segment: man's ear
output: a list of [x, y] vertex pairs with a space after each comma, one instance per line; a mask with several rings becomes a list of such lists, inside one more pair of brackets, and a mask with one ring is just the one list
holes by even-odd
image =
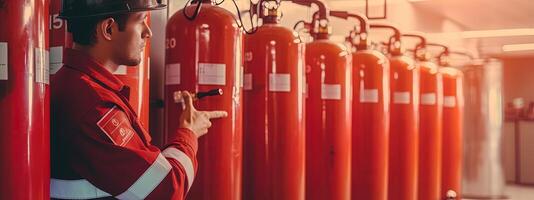
[[98, 29], [100, 33], [98, 34], [102, 35], [103, 39], [108, 40], [108, 41], [112, 40], [112, 36], [115, 30], [114, 29], [115, 20], [112, 18], [108, 18], [100, 22]]

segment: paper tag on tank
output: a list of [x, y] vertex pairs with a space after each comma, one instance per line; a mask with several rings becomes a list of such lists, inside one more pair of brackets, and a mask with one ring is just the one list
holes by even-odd
[[322, 88], [321, 95], [322, 99], [327, 100], [340, 100], [341, 98], [341, 85], [339, 84], [322, 84]]
[[0, 42], [0, 80], [8, 80], [8, 43], [4, 42]]
[[222, 85], [222, 86], [226, 85], [226, 65], [224, 64], [201, 63], [200, 63], [198, 65], [198, 84], [201, 85]]
[[165, 84], [168, 85], [176, 85], [180, 84], [181, 80], [181, 67], [180, 63], [176, 63], [174, 64], [168, 64], [166, 65], [165, 78]]
[[290, 74], [269, 74], [269, 91], [274, 92], [290, 92], [291, 90], [291, 85]]
[[393, 95], [393, 103], [396, 104], [410, 104], [410, 92], [406, 92], [408, 91], [404, 92], [394, 92]]
[[55, 74], [60, 70], [63, 65], [63, 46], [58, 46], [54, 47], [51, 47], [50, 50], [50, 74]]

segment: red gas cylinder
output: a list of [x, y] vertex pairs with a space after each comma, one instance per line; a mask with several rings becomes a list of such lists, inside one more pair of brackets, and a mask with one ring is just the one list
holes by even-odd
[[454, 196], [458, 199], [461, 199], [462, 163], [462, 146], [463, 142], [462, 138], [463, 132], [463, 120], [462, 116], [463, 112], [463, 95], [462, 80], [463, 75], [460, 70], [450, 67], [444, 67], [439, 70], [443, 77], [443, 139], [442, 166], [441, 199], [445, 199], [449, 196]]
[[[403, 55], [401, 49], [399, 32], [394, 29], [396, 34], [392, 38], [389, 44], [391, 71], [390, 76], [391, 86], [390, 145], [389, 166], [388, 200], [417, 200], [417, 194], [419, 129], [419, 69], [416, 67], [414, 59]], [[424, 37], [418, 37], [422, 44], [426, 43]], [[401, 35], [404, 36], [413, 36], [411, 35]]]
[[59, 14], [62, 6], [61, 4], [62, 0], [51, 0], [50, 5], [50, 13], [49, 18], [50, 22], [49, 26], [50, 42], [50, 75], [53, 76], [63, 65], [63, 53], [64, 49], [68, 48], [72, 48], [72, 35], [67, 32], [67, 25], [65, 20], [59, 18]]
[[260, 1], [257, 6], [261, 6], [259, 16], [263, 18], [263, 23], [254, 34], [246, 35], [244, 45], [245, 51], [243, 108], [244, 112], [244, 164], [243, 185], [244, 199], [259, 200], [304, 200], [305, 188], [305, 143], [303, 110], [304, 46], [293, 31], [280, 25], [278, 8], [279, 4], [274, 1]]
[[24, 1], [20, 0], [0, 0], [0, 44], [0, 161], [0, 176], [2, 180], [0, 184], [0, 199], [49, 199], [50, 164], [49, 135], [50, 124], [49, 119], [50, 115], [49, 96], [48, 27], [49, 0]]
[[342, 45], [328, 40], [330, 32], [325, 5], [321, 1], [314, 0], [310, 1], [292, 1], [295, 3], [307, 6], [311, 4], [317, 4], [319, 10], [312, 22], [313, 28], [310, 32], [315, 40], [306, 44], [306, 50], [305, 54], [307, 90], [306, 109], [306, 200], [320, 200], [329, 199], [333, 200], [350, 199], [351, 191], [350, 187], [351, 147], [351, 119], [352, 115], [351, 60], [350, 52]]
[[165, 134], [174, 133], [178, 128], [178, 120], [182, 110], [181, 105], [173, 102], [173, 92], [184, 90], [195, 92], [206, 91], [219, 88], [223, 90], [223, 95], [200, 100], [194, 104], [200, 110], [224, 110], [228, 112], [228, 118], [215, 120], [207, 135], [199, 138], [199, 147], [197, 156], [200, 168], [187, 199], [218, 200], [241, 199], [242, 193], [242, 87], [242, 32], [236, 23], [234, 15], [223, 8], [211, 4], [209, 0], [194, 2], [202, 8], [195, 12], [196, 6], [189, 6], [175, 13], [168, 21], [166, 38], [165, 117]]
[[443, 48], [443, 52], [437, 56], [437, 60], [441, 67], [438, 71], [442, 74], [443, 82], [443, 127], [442, 131], [443, 136], [442, 141], [442, 164], [441, 199], [461, 199], [462, 166], [463, 150], [463, 116], [464, 102], [463, 79], [463, 75], [462, 71], [456, 68], [450, 67], [448, 60], [449, 55], [452, 53], [473, 59], [472, 54], [461, 52], [450, 52], [448, 46], [433, 43], [429, 45]]
[[[389, 110], [390, 92], [389, 77], [390, 65], [386, 56], [377, 51], [367, 49], [366, 41], [362, 41], [357, 47], [357, 49], [352, 55], [353, 94], [354, 98], [352, 111], [353, 115], [352, 122], [353, 126], [352, 135], [352, 199], [383, 200], [387, 199], [388, 158], [389, 128]], [[366, 37], [369, 27], [366, 27], [360, 35]], [[378, 27], [371, 24], [371, 28]]]
[[[146, 130], [148, 130], [149, 108], [149, 66], [150, 60], [149, 58], [150, 40], [147, 40], [145, 49], [143, 53], [141, 64], [138, 66], [119, 66], [117, 70], [113, 74], [125, 84], [130, 87], [130, 95], [129, 102]], [[63, 65], [63, 51], [67, 48], [72, 48], [73, 44], [72, 35], [67, 32], [67, 25], [65, 20], [58, 18], [61, 7], [61, 0], [51, 0], [50, 9], [50, 52], [50, 74], [53, 76]]]
[[419, 146], [419, 163], [418, 186], [418, 200], [436, 200], [440, 199], [441, 172], [442, 142], [442, 112], [443, 92], [442, 77], [436, 64], [426, 61], [420, 61], [418, 64], [420, 68], [420, 103]]
[[419, 136], [418, 124], [419, 120], [419, 70], [415, 65], [414, 60], [408, 57], [400, 55], [390, 57], [391, 71], [390, 75], [391, 85], [390, 131], [389, 169], [388, 200], [416, 200], [417, 194], [418, 152]]

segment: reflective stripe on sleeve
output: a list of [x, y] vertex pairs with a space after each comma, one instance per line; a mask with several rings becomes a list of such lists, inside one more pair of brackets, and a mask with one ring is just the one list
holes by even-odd
[[188, 190], [190, 189], [194, 180], [194, 175], [195, 177], [193, 163], [189, 156], [183, 152], [175, 148], [171, 147], [169, 147], [162, 152], [163, 155], [168, 158], [172, 158], [178, 161], [182, 166], [185, 169], [187, 178], [188, 186]]
[[53, 179], [52, 177], [50, 184], [50, 194], [51, 198], [64, 199], [93, 199], [97, 198], [110, 197], [111, 195], [101, 190], [84, 179], [78, 180], [67, 180]]
[[[172, 168], [171, 164], [168, 161], [162, 154], [159, 154], [157, 158], [147, 170], [124, 192], [115, 198], [133, 200], [139, 199], [145, 199], [161, 182], [165, 178]], [[101, 190], [84, 179], [78, 180], [67, 180], [51, 179], [51, 198], [68, 199], [90, 199], [106, 197], [110, 197], [111, 195]]]
[[157, 158], [154, 162], [132, 186], [128, 190], [117, 196], [118, 199], [125, 199], [130, 200], [141, 199], [145, 199], [161, 182], [165, 178], [172, 168], [171, 164], [168, 161], [162, 154], [159, 154]]

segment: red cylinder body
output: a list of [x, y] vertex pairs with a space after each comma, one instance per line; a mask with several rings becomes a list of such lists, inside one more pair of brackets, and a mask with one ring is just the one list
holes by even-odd
[[442, 110], [443, 94], [442, 77], [438, 70], [436, 64], [429, 62], [419, 62], [420, 72], [420, 109], [419, 138], [419, 163], [418, 186], [418, 200], [438, 200], [440, 199], [442, 142]]
[[50, 151], [49, 136], [50, 122], [48, 58], [48, 26], [49, 0], [7, 0], [0, 3], [0, 26], [2, 30], [0, 34], [0, 158], [0, 176], [2, 180], [0, 186], [0, 199], [49, 199], [50, 163]]
[[273, 22], [267, 23], [265, 19], [264, 24], [253, 34], [245, 36], [244, 96], [244, 182], [243, 187], [244, 199], [259, 200], [269, 200], [273, 199], [282, 200], [304, 200], [305, 188], [305, 153], [303, 81], [304, 77], [304, 44], [299, 41], [295, 34], [291, 30]]
[[[129, 102], [136, 113], [144, 128], [148, 130], [149, 108], [149, 58], [150, 40], [147, 40], [145, 49], [143, 53], [141, 63], [137, 66], [119, 66], [117, 70], [113, 74], [125, 84], [130, 87], [130, 95]], [[53, 76], [63, 65], [63, 51], [67, 48], [72, 48], [73, 44], [72, 35], [67, 32], [67, 25], [65, 20], [58, 18], [61, 8], [61, 0], [52, 0], [50, 6], [50, 27], [50, 74]]]
[[442, 167], [441, 198], [443, 199], [447, 197], [447, 192], [450, 190], [454, 191], [457, 195], [457, 199], [461, 199], [462, 164], [463, 128], [463, 109], [464, 103], [462, 82], [463, 80], [463, 75], [460, 70], [450, 67], [444, 67], [439, 69], [443, 77], [443, 138]]
[[[217, 199], [224, 200], [234, 200], [241, 199], [242, 191], [242, 95], [241, 79], [242, 73], [242, 33], [235, 22], [233, 14], [222, 8], [203, 2], [202, 10], [193, 22], [185, 18], [181, 10], [176, 12], [169, 20], [167, 25], [165, 87], [165, 134], [168, 135], [179, 128], [178, 121], [182, 111], [181, 105], [174, 103], [172, 94], [176, 91], [187, 90], [192, 92], [207, 91], [212, 89], [221, 88], [225, 94], [221, 96], [207, 97], [196, 102], [195, 105], [198, 110], [223, 110], [228, 112], [228, 117], [221, 119], [214, 120], [208, 134], [199, 139], [199, 148], [197, 156], [199, 165], [199, 171], [188, 194], [188, 199], [194, 200], [198, 199], [207, 200]], [[187, 7], [187, 13], [192, 13], [195, 6]]]
[[391, 102], [390, 113], [390, 131], [388, 185], [388, 200], [416, 200], [417, 194], [418, 153], [419, 109], [419, 70], [415, 65], [414, 60], [405, 56], [395, 56], [390, 58], [390, 66], [391, 70], [390, 75]]
[[50, 5], [50, 13], [49, 17], [50, 23], [49, 27], [50, 33], [50, 75], [53, 76], [63, 65], [63, 55], [64, 49], [68, 48], [72, 48], [73, 43], [71, 34], [67, 32], [67, 25], [65, 20], [59, 18], [61, 7], [61, 0], [51, 0]]
[[380, 200], [387, 200], [388, 168], [389, 112], [390, 90], [389, 76], [390, 70], [390, 65], [388, 59], [380, 52], [373, 50], [363, 50], [353, 53], [353, 63], [352, 67], [353, 81], [353, 93], [354, 97], [353, 106], [353, 115], [352, 124], [354, 125], [352, 133], [352, 190], [353, 194], [352, 199]]
[[320, 200], [329, 199], [333, 200], [344, 199], [349, 199], [351, 194], [350, 187], [351, 126], [351, 106], [351, 58], [345, 47], [325, 39], [320, 39], [306, 44], [306, 77], [307, 85], [306, 112], [306, 200]]

